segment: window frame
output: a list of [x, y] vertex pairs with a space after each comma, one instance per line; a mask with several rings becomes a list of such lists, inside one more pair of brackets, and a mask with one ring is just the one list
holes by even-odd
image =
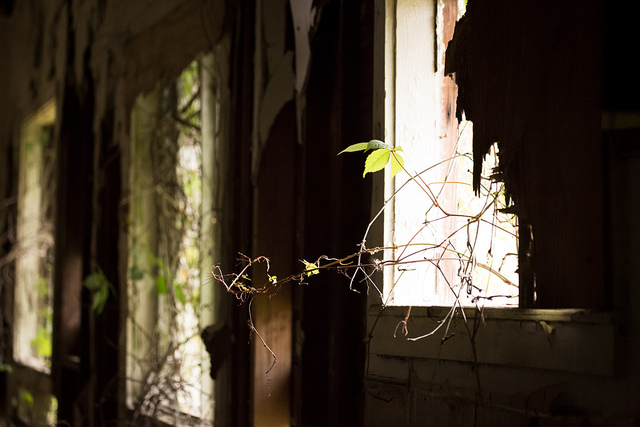
[[[486, 308], [480, 310], [472, 307], [420, 306], [385, 305], [380, 299], [380, 294], [371, 291], [368, 298], [368, 327], [370, 334], [367, 375], [371, 379], [387, 376], [380, 368], [389, 369], [384, 359], [390, 356], [413, 357], [417, 354], [424, 358], [454, 360], [475, 363], [480, 359], [482, 363], [511, 365], [533, 368], [550, 368], [568, 372], [597, 372], [606, 376], [614, 376], [615, 346], [615, 316], [611, 311], [595, 312], [584, 308], [556, 309], [531, 308], [523, 306]], [[387, 35], [395, 31], [394, 12], [395, 0], [377, 0], [375, 4], [374, 39], [373, 138], [385, 140], [386, 111], [390, 111], [393, 98], [386, 95], [389, 91], [390, 80], [387, 76], [395, 76], [394, 66], [384, 59], [394, 54], [393, 43], [387, 43]], [[531, 338], [540, 343], [558, 340], [554, 334], [559, 330], [570, 332], [570, 341], [575, 343], [574, 347], [564, 345], [562, 349], [549, 349], [548, 354], [538, 361], [527, 359], [521, 360], [495, 351], [496, 345], [529, 348]], [[373, 174], [372, 199], [372, 218], [376, 217], [385, 204], [385, 192], [389, 192], [390, 172], [385, 170], [385, 174]], [[468, 340], [484, 327], [484, 338], [497, 334], [501, 336], [497, 341], [480, 351], [476, 359], [470, 354]], [[379, 242], [386, 241], [384, 224], [379, 221], [372, 224], [368, 239]], [[452, 352], [440, 353], [437, 346], [427, 350], [433, 339], [439, 339], [441, 343], [452, 341]], [[576, 362], [587, 352], [594, 353], [595, 348], [599, 349], [597, 357], [590, 358], [591, 370], [585, 365]], [[451, 324], [463, 322], [474, 327], [470, 329], [450, 331]], [[527, 324], [530, 332], [522, 335], [516, 330]], [[558, 354], [563, 354], [562, 361], [553, 360]], [[386, 277], [377, 273], [386, 285]], [[438, 330], [438, 325], [446, 325]], [[588, 336], [589, 340], [579, 338]]]
[[[49, 367], [45, 365], [45, 357], [42, 357], [42, 366], [35, 366], [36, 360], [21, 360], [16, 353], [16, 336], [20, 333], [16, 330], [19, 324], [15, 322], [19, 312], [16, 306], [20, 294], [17, 288], [23, 286], [18, 276], [23, 252], [23, 243], [19, 231], [17, 245], [14, 249], [15, 253], [14, 269], [17, 273], [14, 288], [8, 301], [14, 321], [12, 325], [12, 340], [9, 355], [11, 371], [7, 378], [7, 395], [11, 397], [13, 406], [9, 411], [14, 422], [31, 423], [45, 423], [53, 421], [57, 416], [57, 401], [53, 393], [52, 366], [52, 356], [48, 358]], [[45, 102], [23, 119], [19, 138], [18, 179], [17, 215], [20, 221], [23, 204], [21, 193], [26, 180], [26, 167], [34, 166], [32, 159], [26, 160], [25, 152], [35, 133], [41, 132], [46, 127], [54, 128], [57, 120], [57, 107], [55, 97]], [[47, 142], [48, 147], [53, 153], [52, 177], [55, 181], [58, 166], [57, 157], [57, 141], [52, 131]], [[54, 304], [54, 272], [50, 271], [50, 277], [48, 301], [51, 317], [51, 327], [53, 328]], [[53, 240], [55, 232], [55, 217], [56, 191], [54, 182], [50, 221], [54, 228], [48, 232]], [[51, 269], [55, 263], [55, 248], [52, 239], [51, 255]], [[42, 216], [43, 201], [40, 195], [39, 200], [38, 216]], [[40, 191], [42, 192], [43, 177], [39, 176]], [[51, 344], [53, 340], [53, 329], [48, 338]], [[44, 154], [39, 153], [40, 160], [46, 161]], [[37, 226], [40, 233], [41, 224]], [[33, 291], [35, 285], [29, 289]]]
[[[221, 48], [197, 56], [200, 85], [197, 96], [200, 106], [198, 131], [201, 135], [200, 160], [200, 190], [201, 195], [199, 217], [200, 238], [197, 245], [199, 250], [199, 271], [198, 278], [200, 285], [198, 324], [199, 336], [204, 328], [214, 323], [219, 316], [218, 305], [208, 267], [221, 257], [221, 222], [219, 216], [221, 197], [226, 184], [223, 168], [216, 159], [225, 155], [226, 132], [223, 128], [222, 117], [226, 114], [222, 110], [227, 101], [228, 94], [220, 88], [226, 76], [223, 64], [214, 55], [224, 53]], [[156, 125], [151, 122], [150, 129], [137, 129], [139, 109], [145, 108], [145, 104], [157, 104], [160, 89], [157, 87], [151, 94], [140, 94], [131, 110], [130, 155], [130, 199], [128, 203], [131, 209], [135, 210], [137, 205], [133, 198], [137, 179], [149, 175], [151, 171], [135, 172], [136, 167], [144, 166], [145, 159], [136, 160], [133, 151], [138, 144], [147, 144], [153, 133]], [[200, 365], [200, 409], [205, 418], [181, 412], [182, 416], [192, 419], [194, 423], [213, 422], [215, 413], [215, 385], [210, 373], [211, 367], [208, 353], [200, 337], [190, 337], [199, 341]], [[127, 412], [131, 412], [135, 399], [132, 394], [137, 387], [130, 378], [132, 372], [130, 362], [135, 359], [143, 359], [145, 351], [132, 351], [130, 346], [134, 337], [138, 322], [132, 323], [130, 316], [136, 314], [132, 313], [125, 318], [127, 339], [124, 347], [127, 355], [124, 361], [127, 376], [124, 399]], [[148, 326], [157, 329], [161, 314], [161, 296], [154, 291], [142, 297], [144, 303], [152, 307], [153, 314], [145, 321]], [[128, 230], [127, 285], [127, 293], [131, 292], [135, 282], [130, 275], [132, 249], [137, 244], [131, 236], [138, 233], [129, 226]], [[126, 297], [122, 302], [126, 312], [130, 312], [129, 302]], [[156, 266], [140, 264], [144, 271], [151, 271]], [[164, 425], [167, 420], [161, 416], [153, 419]], [[206, 156], [215, 160], [209, 162], [202, 162]], [[147, 212], [143, 217], [155, 214]]]
[[[386, 305], [412, 305], [517, 306], [520, 294], [511, 287], [517, 282], [517, 246], [509, 235], [517, 235], [515, 219], [508, 219], [511, 225], [486, 224], [489, 215], [494, 215], [490, 221], [507, 221], [507, 214], [498, 212], [498, 202], [485, 200], [485, 188], [479, 198], [471, 190], [471, 161], [464, 156], [452, 158], [451, 154], [458, 152], [471, 153], [471, 122], [458, 123], [456, 116], [457, 87], [453, 79], [444, 73], [446, 43], [452, 36], [460, 5], [459, 1], [416, 2], [389, 0], [384, 3], [384, 23], [377, 22], [376, 57], [374, 99], [378, 100], [374, 113], [376, 124], [374, 137], [394, 146], [402, 146], [409, 173], [413, 173], [412, 167], [429, 166], [413, 184], [402, 173], [392, 177], [389, 169], [384, 172], [384, 205], [383, 220], [384, 260], [423, 261], [427, 256], [439, 260], [419, 262], [407, 268], [408, 272], [400, 272], [402, 265], [385, 265], [382, 292]], [[431, 191], [440, 203], [427, 210], [431, 226], [423, 228], [419, 200], [428, 201], [426, 191]], [[466, 214], [459, 207], [460, 200], [472, 207], [470, 212], [473, 216], [488, 205], [492, 208], [484, 213], [482, 221], [468, 223], [456, 213]], [[492, 188], [486, 197], [503, 188], [501, 182], [492, 182], [483, 186]], [[469, 251], [467, 238], [476, 239], [475, 234], [485, 236]], [[420, 242], [432, 242], [438, 245], [430, 249]], [[431, 152], [435, 156], [425, 164], [420, 165]], [[463, 285], [461, 274], [468, 274], [467, 285]], [[417, 53], [412, 50], [415, 43], [420, 43]], [[487, 177], [493, 172], [485, 166]], [[416, 280], [425, 285], [412, 286]], [[465, 148], [461, 152], [459, 146], [464, 142]], [[411, 243], [411, 247], [395, 246]], [[423, 182], [418, 189], [418, 180]]]

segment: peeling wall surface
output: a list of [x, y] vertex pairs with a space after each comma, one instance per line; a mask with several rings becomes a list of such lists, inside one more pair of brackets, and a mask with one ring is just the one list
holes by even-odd
[[[209, 129], [224, 138], [225, 188], [220, 218], [224, 242], [219, 249], [225, 268], [236, 269], [238, 254], [272, 257], [273, 274], [282, 277], [301, 268], [300, 260], [353, 253], [383, 196], [379, 181], [362, 175], [362, 158], [335, 155], [350, 144], [383, 137], [384, 62], [374, 55], [383, 39], [387, 1], [271, 0], [26, 0], [0, 2], [0, 300], [3, 319], [0, 340], [0, 419], [16, 420], [18, 382], [58, 396], [58, 420], [75, 426], [126, 425], [133, 416], [125, 401], [125, 343], [130, 175], [130, 117], [137, 95], [155, 91], [163, 80], [174, 79], [198, 55], [212, 50], [229, 81], [215, 93], [224, 95], [221, 129]], [[639, 37], [629, 17], [639, 15], [597, 2], [510, 2], [469, 0], [467, 20], [457, 26], [446, 68], [458, 81], [458, 113], [474, 121], [476, 166], [494, 141], [500, 144], [502, 173], [518, 212], [533, 231], [531, 295], [538, 299], [517, 309], [456, 310], [451, 317], [446, 307], [386, 307], [363, 285], [349, 291], [349, 279], [332, 273], [310, 277], [306, 285], [282, 286], [276, 294], [246, 306], [222, 288], [215, 290], [216, 318], [233, 330], [225, 339], [228, 355], [216, 371], [215, 425], [511, 426], [636, 425], [640, 422], [640, 201], [640, 121], [636, 71], [619, 45], [636, 52]], [[23, 120], [53, 99], [57, 110], [52, 136], [59, 157], [54, 282], [53, 344], [50, 375], [13, 363], [11, 341], [15, 236], [20, 133]], [[116, 290], [100, 317], [91, 312], [91, 296], [81, 283], [99, 265]], [[262, 342], [247, 325], [250, 320], [266, 341]]]

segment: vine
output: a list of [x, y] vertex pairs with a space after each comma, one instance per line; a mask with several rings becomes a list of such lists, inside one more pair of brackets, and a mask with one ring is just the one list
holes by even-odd
[[[489, 281], [484, 288], [474, 279], [475, 271], [480, 270], [502, 283], [502, 287], [517, 289], [518, 284], [503, 271], [506, 258], [516, 254], [516, 250], [505, 255], [497, 266], [493, 259], [495, 232], [505, 233], [517, 239], [515, 217], [509, 214], [504, 195], [504, 189], [493, 170], [486, 168], [483, 174], [480, 190], [476, 197], [481, 203], [477, 212], [452, 211], [439, 201], [445, 184], [471, 185], [451, 179], [449, 171], [439, 190], [425, 179], [425, 173], [430, 169], [458, 158], [471, 159], [471, 155], [461, 151], [457, 144], [453, 156], [419, 172], [411, 173], [405, 165], [402, 147], [394, 147], [378, 139], [351, 145], [337, 154], [362, 152], [367, 154], [362, 175], [378, 172], [389, 166], [391, 178], [402, 172], [408, 177], [405, 183], [398, 186], [369, 223], [356, 252], [340, 257], [320, 256], [313, 262], [301, 260], [302, 266], [299, 271], [284, 278], [278, 278], [270, 274], [270, 260], [265, 256], [251, 258], [241, 253], [238, 259], [238, 272], [224, 273], [219, 265], [214, 265], [211, 270], [212, 277], [239, 300], [249, 304], [249, 327], [271, 353], [275, 365], [277, 358], [255, 328], [251, 316], [251, 303], [255, 297], [275, 294], [282, 286], [306, 283], [306, 279], [323, 271], [332, 270], [349, 277], [349, 289], [358, 292], [353, 285], [366, 282], [368, 292], [373, 288], [382, 302], [380, 314], [369, 331], [367, 340], [371, 339], [378, 320], [393, 294], [394, 282], [391, 290], [385, 293], [383, 288], [376, 283], [375, 273], [383, 271], [386, 267], [407, 270], [412, 264], [429, 263], [445, 281], [454, 301], [447, 313], [434, 329], [423, 334], [410, 336], [408, 323], [411, 313], [411, 305], [407, 309], [406, 315], [396, 326], [394, 336], [401, 335], [410, 341], [418, 341], [434, 335], [443, 330], [442, 345], [456, 334], [449, 332], [453, 321], [460, 312], [472, 349], [474, 364], [477, 368], [475, 341], [478, 330], [484, 322], [483, 311], [485, 303], [501, 298], [513, 298], [512, 294], [507, 292], [489, 293]], [[368, 237], [375, 222], [379, 220], [394, 199], [408, 185], [416, 185], [428, 200], [427, 214], [434, 209], [440, 214], [433, 222], [426, 220], [409, 241], [372, 247], [367, 246]], [[423, 230], [443, 218], [457, 218], [463, 220], [462, 224], [452, 230], [440, 241], [429, 243], [419, 242], [418, 237]], [[479, 260], [477, 245], [480, 226], [491, 229], [487, 261]], [[458, 262], [458, 283], [454, 283], [444, 272], [442, 264], [445, 260]], [[472, 322], [466, 316], [461, 299], [466, 293], [477, 313]], [[250, 270], [256, 264], [266, 264], [265, 277], [251, 277]], [[466, 243], [464, 249], [459, 249], [452, 243], [455, 235], [466, 232]], [[425, 254], [435, 251], [439, 254], [433, 258]], [[491, 153], [497, 167], [497, 152]], [[479, 376], [475, 368], [479, 390], [481, 390]], [[421, 259], [416, 259], [416, 255], [424, 255]], [[388, 253], [397, 255], [388, 258]]]

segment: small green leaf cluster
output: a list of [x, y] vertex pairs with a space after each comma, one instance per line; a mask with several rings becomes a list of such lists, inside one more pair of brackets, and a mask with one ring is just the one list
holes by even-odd
[[33, 408], [35, 400], [34, 397], [31, 392], [23, 388], [20, 388], [20, 393], [19, 397], [20, 401], [20, 405], [25, 405], [24, 407], [30, 412]]
[[38, 355], [46, 358], [51, 357], [52, 351], [51, 332], [46, 329], [45, 327], [39, 326], [36, 333], [36, 337], [31, 341], [31, 345], [35, 348]]
[[370, 172], [375, 172], [381, 170], [388, 164], [390, 164], [392, 175], [393, 176], [404, 169], [404, 160], [400, 154], [402, 150], [401, 146], [394, 147], [380, 140], [374, 139], [368, 142], [357, 143], [348, 147], [339, 153], [340, 154], [347, 152], [356, 152], [361, 151], [365, 152], [373, 150], [367, 157], [365, 161], [365, 165], [363, 173], [363, 177]]
[[[45, 304], [44, 307], [37, 310], [38, 320], [43, 323], [38, 325], [35, 338], [31, 340], [31, 345], [35, 350], [38, 355], [44, 358], [50, 358], [52, 353], [52, 345], [51, 341], [52, 333], [53, 311], [50, 304]], [[36, 282], [36, 290], [38, 294], [38, 298], [42, 301], [49, 301], [49, 283], [45, 277], [40, 276]], [[49, 361], [45, 361], [45, 365], [49, 363]]]
[[[242, 292], [252, 294], [254, 290], [251, 286], [247, 285], [242, 281], [240, 280], [235, 281], [235, 286]], [[246, 274], [241, 274], [240, 278], [248, 282], [252, 281], [252, 279]]]
[[313, 275], [319, 274], [319, 268], [317, 264], [315, 263], [311, 263], [305, 260], [298, 260], [301, 262], [305, 265], [305, 270], [304, 268], [303, 276], [309, 277]]
[[98, 267], [96, 272], [87, 276], [83, 282], [84, 286], [92, 292], [92, 310], [98, 314], [101, 314], [109, 297], [110, 292], [116, 293], [114, 286], [108, 280], [101, 269]]
[[[158, 295], [164, 295], [168, 293], [167, 278], [164, 272], [165, 270], [165, 265], [163, 261], [158, 257], [149, 251], [148, 255], [149, 261], [152, 266], [157, 267], [158, 273], [155, 280], [156, 291]], [[142, 280], [146, 274], [145, 270], [141, 269], [136, 263], [130, 268], [130, 280], [135, 281]]]

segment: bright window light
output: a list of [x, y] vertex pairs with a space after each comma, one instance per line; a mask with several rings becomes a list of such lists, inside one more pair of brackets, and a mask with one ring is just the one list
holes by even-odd
[[460, 123], [457, 134], [443, 123], [447, 116], [441, 112], [448, 106], [443, 86], [445, 81], [443, 70], [445, 45], [441, 31], [444, 2], [421, 2], [400, 0], [387, 3], [387, 19], [395, 20], [395, 25], [387, 25], [385, 86], [386, 92], [385, 122], [386, 142], [402, 147], [407, 173], [400, 173], [393, 178], [387, 173], [384, 199], [389, 200], [385, 216], [385, 244], [388, 248], [384, 258], [395, 262], [385, 269], [384, 299], [387, 304], [402, 305], [450, 306], [458, 302], [462, 305], [513, 306], [518, 304], [517, 251], [516, 217], [500, 211], [505, 207], [502, 183], [491, 181], [492, 166], [497, 166], [497, 154], [494, 149], [486, 160], [480, 192], [476, 196], [472, 189], [472, 122]]

